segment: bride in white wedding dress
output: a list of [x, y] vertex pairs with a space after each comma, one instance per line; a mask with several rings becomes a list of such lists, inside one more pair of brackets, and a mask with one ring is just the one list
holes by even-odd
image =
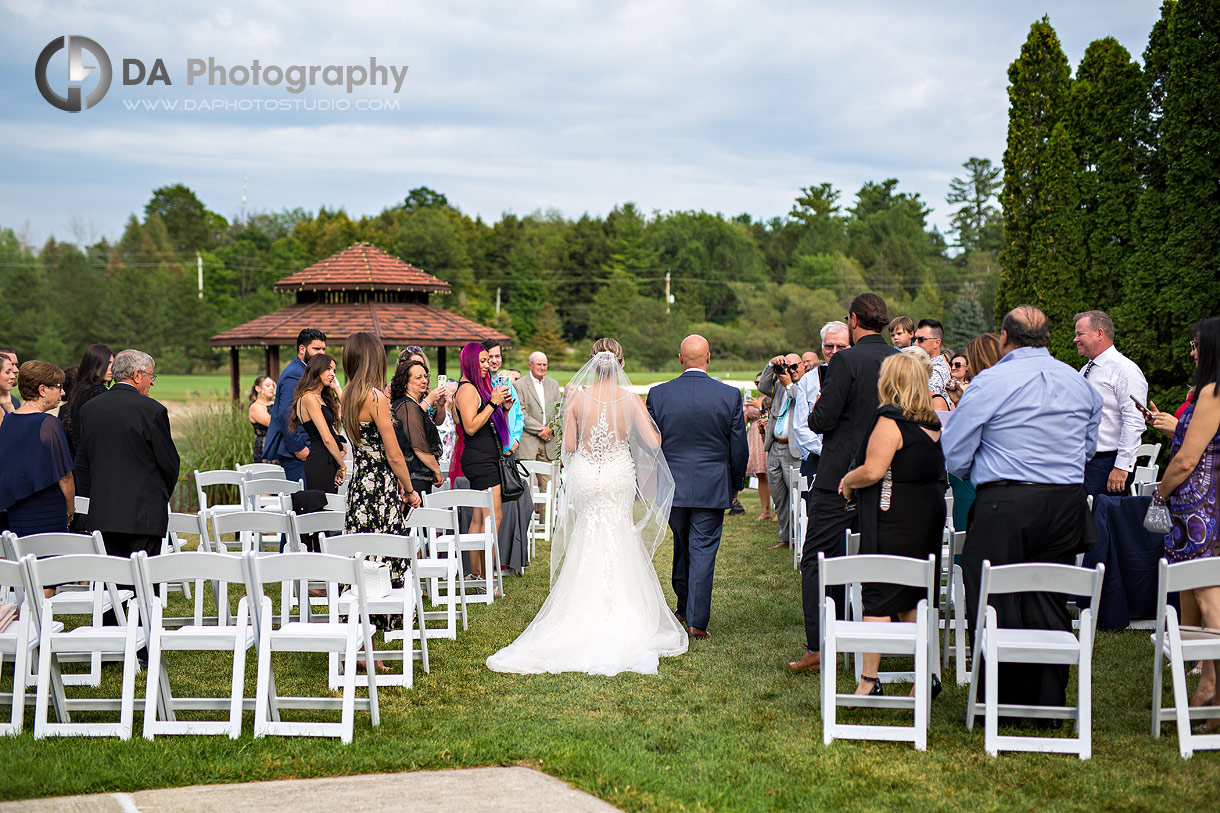
[[629, 390], [618, 343], [603, 339], [594, 345], [595, 356], [569, 382], [563, 420], [563, 476], [557, 499], [558, 519], [552, 542], [551, 592], [532, 622], [512, 644], [487, 658], [487, 667], [494, 671], [528, 674], [570, 672], [611, 675], [627, 671], [656, 674], [660, 656], [677, 656], [688, 650], [687, 632], [668, 607], [650, 558], [665, 535], [674, 484], [660, 448], [660, 436], [641, 399]]

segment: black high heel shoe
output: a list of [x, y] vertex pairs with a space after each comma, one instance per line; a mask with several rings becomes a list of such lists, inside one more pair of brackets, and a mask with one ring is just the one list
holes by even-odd
[[931, 676], [931, 687], [930, 692], [932, 702], [941, 694], [943, 688], [939, 675], [933, 674]]
[[[878, 696], [885, 695], [879, 677], [873, 677], [861, 675], [861, 681], [867, 681], [872, 683], [873, 685], [867, 696]], [[847, 706], [846, 709], [850, 711], [856, 710], [860, 707]]]

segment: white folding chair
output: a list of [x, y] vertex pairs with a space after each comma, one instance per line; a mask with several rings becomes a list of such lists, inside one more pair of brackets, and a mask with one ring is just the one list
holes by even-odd
[[804, 475], [798, 475], [790, 492], [790, 508], [792, 519], [792, 533], [791, 548], [793, 556], [793, 568], [799, 571], [800, 561], [803, 551], [804, 540], [808, 525], [808, 512], [805, 497], [811, 486], [810, 480]]
[[967, 657], [968, 646], [967, 635], [966, 599], [963, 568], [958, 560], [962, 553], [966, 535], [966, 531], [956, 531], [951, 534], [949, 549], [943, 563], [945, 595], [942, 601], [943, 621], [942, 671], [948, 671], [951, 655], [955, 660], [955, 677], [957, 685], [964, 685], [968, 682]]
[[236, 470], [246, 475], [248, 479], [256, 475], [283, 479], [286, 477], [284, 467], [278, 464], [264, 463], [253, 463], [249, 464], [241, 464], [236, 466]]
[[435, 638], [456, 639], [459, 615], [463, 630], [468, 629], [467, 602], [461, 556], [456, 541], [459, 535], [458, 509], [416, 508], [407, 519], [406, 526], [418, 541], [420, 553], [415, 563], [421, 582], [426, 579], [429, 585], [428, 594], [430, 605], [444, 609], [424, 612], [424, 623], [440, 620], [446, 625], [442, 628], [428, 627], [428, 636]]
[[[222, 553], [229, 553], [228, 545], [219, 540], [223, 534], [235, 534], [242, 554], [266, 555], [260, 541], [267, 536], [276, 541], [276, 549], [280, 538], [285, 539], [284, 551], [297, 553], [301, 548], [295, 534], [292, 512], [284, 513], [264, 511], [242, 511], [224, 514], [213, 518], [213, 525], [217, 534], [217, 550]], [[282, 586], [279, 623], [287, 623], [293, 605], [294, 585], [286, 581]], [[228, 611], [227, 587], [221, 582], [218, 597], [218, 606], [222, 606], [226, 624]]]
[[1144, 466], [1136, 466], [1132, 473], [1132, 478], [1129, 491], [1132, 496], [1139, 496], [1141, 493], [1141, 487], [1150, 484], [1154, 484], [1158, 483], [1160, 479], [1159, 468], [1156, 464]]
[[[151, 741], [158, 734], [226, 734], [233, 740], [240, 735], [243, 709], [247, 706], [244, 693], [246, 653], [255, 644], [255, 634], [249, 618], [249, 599], [244, 595], [239, 603], [235, 623], [210, 625], [189, 624], [176, 628], [165, 628], [157, 588], [168, 583], [194, 579], [246, 586], [244, 564], [240, 557], [217, 553], [195, 551], [170, 554], [149, 558], [142, 551], [136, 555], [136, 565], [140, 577], [135, 583], [148, 634], [148, 671], [144, 709], [143, 736]], [[231, 695], [227, 698], [209, 697], [174, 697], [169, 690], [168, 670], [164, 654], [168, 651], [219, 651], [232, 653]], [[229, 710], [229, 720], [177, 720], [176, 710]]]
[[255, 475], [245, 479], [242, 485], [245, 510], [252, 511], [286, 511], [291, 509], [291, 503], [286, 503], [285, 498], [304, 489], [304, 482]]
[[[244, 472], [225, 470], [213, 470], [203, 471], [195, 470], [194, 475], [200, 515], [205, 519], [204, 532], [207, 536], [206, 520], [215, 516], [244, 509], [244, 493], [241, 487], [247, 476]], [[238, 501], [234, 503], [219, 503], [209, 500], [206, 488], [219, 487], [227, 487], [231, 492], [236, 492]]]
[[[257, 634], [258, 660], [254, 731], [256, 739], [267, 735], [339, 737], [345, 744], [352, 741], [355, 708], [368, 709], [373, 727], [379, 725], [377, 681], [373, 660], [372, 628], [369, 621], [362, 563], [358, 559], [311, 552], [296, 552], [261, 556], [246, 552], [247, 595], [260, 598], [254, 603]], [[296, 581], [322, 581], [328, 584], [328, 595], [337, 619], [338, 584], [355, 585], [355, 612], [349, 612], [346, 619], [317, 623], [288, 622], [278, 630], [272, 630], [271, 599], [264, 594], [264, 585]], [[272, 652], [344, 652], [342, 696], [282, 697], [276, 694], [272, 668]], [[340, 709], [340, 722], [288, 722], [279, 720], [279, 710], [287, 708]], [[368, 698], [356, 698], [356, 670], [358, 661], [364, 661], [367, 673]]]
[[[103, 614], [113, 609], [119, 624], [126, 624], [123, 608], [135, 595], [132, 590], [118, 589], [115, 583], [107, 583], [85, 577], [59, 585], [55, 594], [46, 600], [54, 606], [55, 614], [92, 615], [94, 624], [100, 626]], [[4, 535], [9, 559], [15, 561], [31, 554], [38, 558], [62, 555], [107, 555], [100, 530], [91, 534], [47, 533], [18, 537], [9, 532]], [[59, 664], [88, 660], [89, 671], [62, 674], [63, 684], [69, 686], [99, 686], [101, 679], [101, 666], [106, 654], [100, 650], [83, 659], [72, 657], [59, 658]], [[40, 605], [27, 598], [33, 608], [41, 615]], [[27, 685], [34, 685], [34, 676], [31, 671], [27, 676]], [[40, 622], [36, 618], [31, 622], [36, 625]]]
[[[550, 540], [554, 525], [555, 496], [559, 475], [559, 461], [550, 462], [534, 460], [523, 460], [521, 462], [528, 472], [535, 477], [538, 484], [532, 491], [535, 508], [541, 507], [541, 517], [533, 513], [527, 534], [528, 546], [528, 555], [532, 558], [535, 552], [537, 541]], [[542, 478], [548, 478], [544, 489], [540, 485]]]
[[[161, 551], [162, 555], [184, 551], [184, 540], [178, 535], [191, 533], [200, 535], [201, 545], [203, 537], [199, 527], [198, 515], [170, 512], [171, 522], [162, 541]], [[192, 597], [192, 591], [189, 580], [179, 582], [165, 583], [160, 594], [160, 600], [163, 608], [167, 606], [168, 592], [172, 590], [181, 592], [189, 601]]]
[[[1181, 758], [1190, 759], [1195, 750], [1220, 750], [1220, 733], [1196, 734], [1191, 730], [1194, 722], [1220, 717], [1220, 707], [1209, 705], [1190, 708], [1186, 676], [1188, 662], [1220, 659], [1220, 630], [1180, 626], [1177, 611], [1168, 602], [1169, 593], [1220, 586], [1220, 559], [1206, 558], [1172, 564], [1161, 558], [1159, 566], [1157, 626], [1152, 638], [1155, 649], [1154, 660], [1152, 703], [1152, 735], [1159, 738], [1162, 722], [1176, 720]], [[1169, 661], [1174, 700], [1173, 708], [1164, 708], [1162, 694], [1163, 668], [1165, 659]]]
[[[983, 566], [966, 716], [967, 729], [972, 728], [977, 714], [984, 714], [985, 751], [994, 758], [1000, 750], [1048, 753], [1076, 753], [1083, 761], [1091, 757], [1091, 725], [1092, 655], [1096, 626], [1095, 612], [1099, 605], [1105, 566], [1099, 563], [1095, 569], [1048, 563], [1021, 563], [994, 567], [985, 559]], [[1078, 698], [1075, 707], [999, 704], [998, 666], [1002, 662], [1078, 665]], [[1033, 591], [1091, 596], [1091, 605], [1080, 613], [1079, 637], [1070, 631], [999, 627], [996, 611], [989, 604], [990, 596]], [[1076, 736], [1071, 738], [1001, 735], [997, 732], [999, 715], [1051, 719], [1070, 719], [1075, 723]], [[977, 703], [980, 668], [986, 668], [986, 701]]]
[[[498, 595], [503, 596], [503, 591], [499, 552], [498, 535], [493, 508], [493, 498], [490, 491], [478, 491], [470, 489], [452, 489], [424, 495], [423, 502], [424, 507], [459, 509], [464, 508], [485, 508], [487, 513], [483, 529], [471, 528], [468, 532], [458, 534], [458, 553], [484, 552], [484, 579], [462, 580], [467, 602], [492, 604]], [[482, 592], [469, 593], [471, 586]]]
[[325, 498], [326, 500], [326, 510], [342, 513], [345, 513], [347, 504], [346, 493], [327, 493]]
[[[14, 661], [12, 692], [0, 694], [0, 698], [7, 698], [10, 703], [10, 718], [8, 724], [0, 723], [0, 736], [16, 736], [22, 732], [25, 706], [25, 693], [30, 659], [36, 657], [38, 638], [31, 634], [31, 607], [24, 599], [23, 566], [17, 561], [0, 561], [0, 603], [14, 603], [18, 608], [18, 614], [0, 634], [0, 676], [2, 676], [4, 662], [7, 656], [12, 656]], [[19, 592], [23, 597], [21, 601], [16, 598]]]
[[[345, 516], [343, 512], [331, 510], [325, 510], [301, 514], [290, 514], [290, 520], [293, 530], [292, 536], [296, 544], [295, 550], [307, 550], [305, 537], [315, 534], [339, 535], [345, 531]], [[308, 594], [309, 584], [294, 584], [289, 597], [289, 604], [286, 612], [299, 604], [299, 596], [303, 593]], [[311, 608], [315, 606], [325, 607], [327, 603], [325, 596], [309, 596], [309, 604]], [[320, 537], [313, 548], [319, 551]]]
[[1147, 497], [1152, 497], [1159, 485], [1159, 481], [1154, 482], [1142, 483], [1137, 485], [1136, 496]]
[[[401, 650], [376, 650], [373, 655], [374, 660], [401, 660], [402, 672], [378, 675], [379, 684], [409, 688], [413, 686], [414, 660], [420, 659], [426, 672], [430, 672], [422, 591], [417, 566], [417, 542], [413, 537], [388, 534], [357, 533], [348, 535], [322, 536], [322, 548], [325, 553], [349, 557], [360, 556], [396, 557], [407, 561], [408, 566], [403, 587], [392, 588], [385, 596], [368, 596], [366, 603], [370, 614], [402, 617], [402, 627], [397, 630], [384, 630], [383, 635], [386, 642], [403, 641]], [[329, 659], [330, 688], [338, 689], [344, 676], [340, 674], [337, 653], [332, 652]], [[353, 603], [353, 592], [349, 588], [339, 598], [337, 605], [338, 615], [347, 615]], [[367, 685], [367, 676], [356, 675], [357, 686]], [[420, 650], [414, 650], [413, 641], [418, 638], [421, 643]]]
[[[40, 739], [50, 736], [116, 736], [124, 740], [131, 738], [134, 710], [134, 681], [138, 665], [136, 657], [137, 649], [145, 644], [145, 635], [140, 623], [139, 608], [134, 600], [129, 603], [125, 621], [117, 626], [102, 626], [96, 603], [92, 623], [56, 631], [54, 614], [60, 610], [53, 602], [42, 599], [44, 588], [58, 583], [93, 580], [115, 583], [134, 583], [138, 577], [133, 560], [93, 554], [67, 554], [38, 559], [28, 554], [22, 561], [27, 573], [27, 595], [39, 614], [39, 660], [35, 705], [34, 738]], [[48, 706], [52, 701], [61, 658], [66, 655], [89, 656], [102, 653], [121, 655], [123, 664], [120, 696], [116, 698], [68, 700], [55, 704], [66, 711], [75, 708], [97, 710], [119, 708], [119, 723], [75, 723], [63, 718], [52, 724], [48, 718]]]
[[[821, 663], [821, 698], [824, 744], [828, 745], [836, 738], [911, 741], [917, 750], [926, 750], [927, 729], [931, 700], [931, 666], [935, 662], [934, 645], [936, 629], [929, 610], [933, 602], [937, 583], [935, 555], [922, 560], [896, 556], [862, 555], [828, 558], [818, 552], [820, 611], [822, 622]], [[837, 692], [836, 656], [841, 646], [846, 651], [877, 652], [888, 655], [913, 655], [915, 663], [913, 677], [915, 692], [913, 697], [902, 696], [841, 694]], [[870, 622], [859, 620], [838, 621], [833, 599], [826, 595], [826, 587], [866, 582], [925, 587], [927, 596], [917, 604], [915, 622]], [[837, 706], [896, 708], [913, 708], [914, 726], [844, 724], [837, 721]]]

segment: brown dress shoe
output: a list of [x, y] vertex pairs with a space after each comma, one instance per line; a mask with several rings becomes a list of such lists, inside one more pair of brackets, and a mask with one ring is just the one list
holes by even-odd
[[807, 671], [817, 671], [821, 669], [820, 657], [820, 653], [814, 653], [806, 652], [799, 660], [788, 663], [788, 668], [794, 672]]
[[710, 634], [705, 630], [691, 626], [687, 628], [688, 634], [691, 638], [702, 639], [710, 638]]
[[790, 547], [789, 543], [785, 542], [781, 542], [776, 544], [769, 547], [768, 550], [773, 550], [786, 549]]
[[687, 621], [686, 616], [682, 614], [678, 613], [678, 611], [674, 609], [674, 614], [676, 618], [679, 622], [685, 626]]

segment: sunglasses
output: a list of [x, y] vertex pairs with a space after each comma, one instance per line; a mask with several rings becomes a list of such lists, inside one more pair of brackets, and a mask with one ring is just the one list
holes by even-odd
[[830, 344], [824, 343], [823, 346], [824, 350], [833, 350], [835, 351], [847, 349], [850, 346], [846, 344]]
[[921, 344], [927, 341], [931, 341], [936, 338], [931, 336], [920, 337], [915, 335], [913, 342]]
[[964, 369], [967, 363], [958, 361], [960, 362], [955, 362], [951, 365], [953, 369]]

